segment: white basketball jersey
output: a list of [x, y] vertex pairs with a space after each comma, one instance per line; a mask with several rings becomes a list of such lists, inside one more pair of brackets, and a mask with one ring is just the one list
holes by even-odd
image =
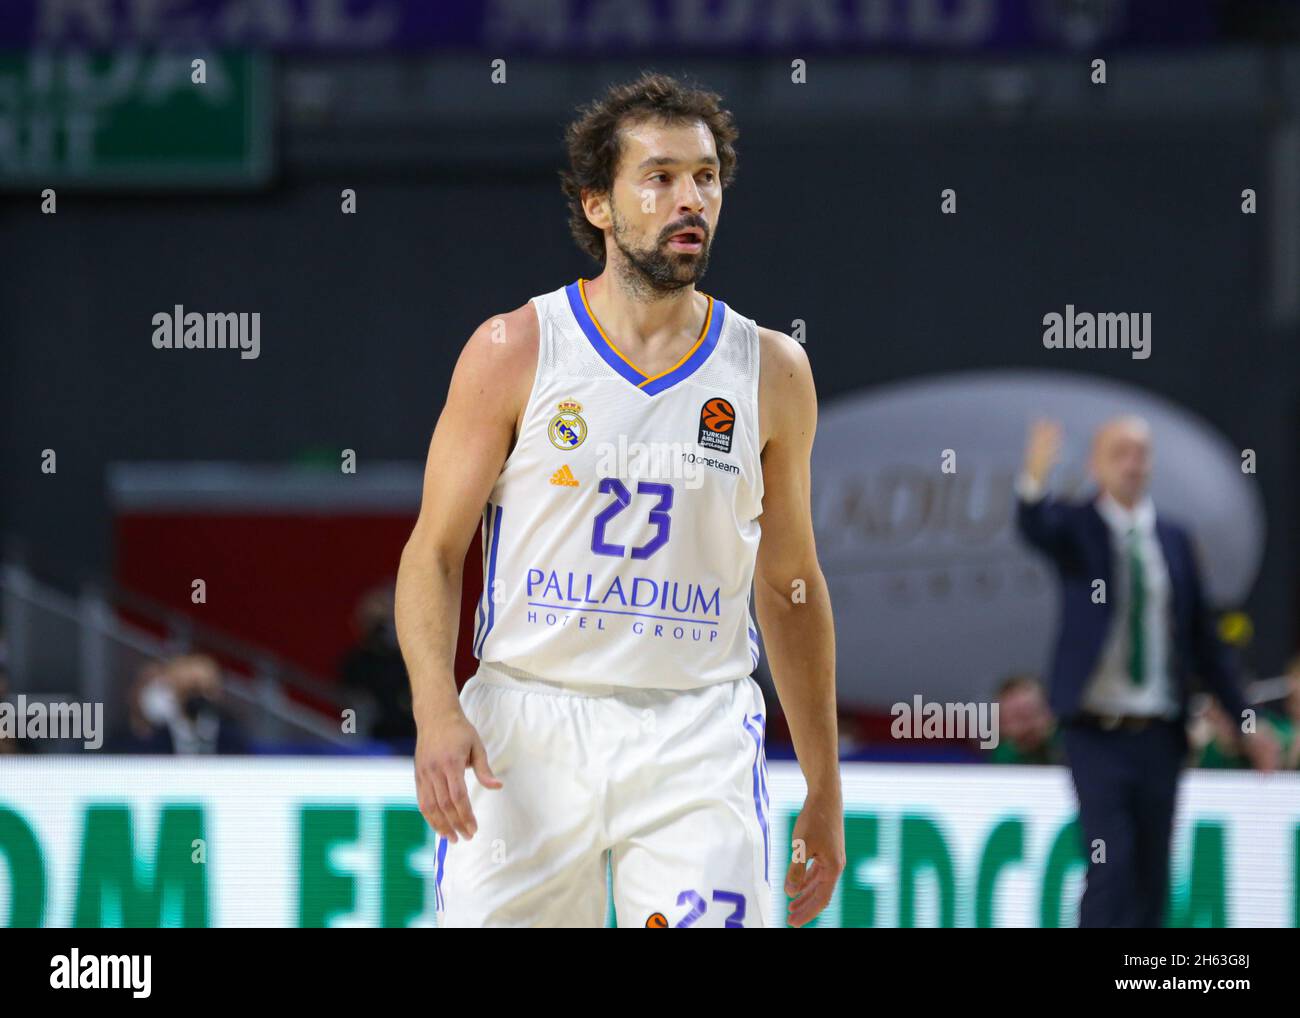
[[541, 330], [535, 379], [518, 438], [491, 493], [483, 519], [484, 590], [477, 606], [474, 651], [479, 660], [522, 675], [572, 684], [686, 689], [749, 676], [759, 661], [759, 640], [749, 610], [763, 493], [757, 401], [760, 357], [757, 326], [712, 297], [700, 337], [674, 368], [649, 378], [623, 356], [592, 315], [581, 280], [532, 300]]

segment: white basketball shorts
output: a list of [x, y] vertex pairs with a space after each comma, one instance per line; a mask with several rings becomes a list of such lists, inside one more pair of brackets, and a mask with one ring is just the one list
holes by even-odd
[[761, 690], [750, 677], [687, 691], [578, 687], [517, 677], [483, 664], [461, 691], [461, 707], [484, 741], [490, 765], [504, 787], [485, 790], [469, 770], [465, 775], [478, 828], [473, 839], [437, 839], [436, 902], [439, 927], [602, 927], [607, 921], [607, 862], [611, 872], [614, 909], [619, 927], [767, 927], [771, 921], [770, 827], [764, 738], [765, 706]]

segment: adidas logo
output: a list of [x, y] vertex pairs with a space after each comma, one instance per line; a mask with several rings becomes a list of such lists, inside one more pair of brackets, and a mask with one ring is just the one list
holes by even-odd
[[577, 487], [579, 484], [578, 480], [575, 478], [569, 465], [567, 463], [551, 475], [550, 483], [554, 485]]

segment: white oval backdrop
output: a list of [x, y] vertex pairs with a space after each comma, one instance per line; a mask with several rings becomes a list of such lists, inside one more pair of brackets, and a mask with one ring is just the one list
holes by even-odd
[[[1008, 371], [950, 375], [871, 390], [823, 405], [813, 456], [813, 508], [820, 561], [829, 583], [836, 618], [839, 695], [846, 705], [879, 708], [920, 695], [931, 701], [986, 700], [1007, 673], [1045, 670], [1058, 599], [1049, 567], [1020, 543], [1014, 531], [1014, 482], [1030, 421], [1044, 415], [1062, 422], [1066, 444], [1049, 486], [1056, 493], [1082, 495], [1092, 490], [1085, 473], [1089, 442], [1097, 424], [1116, 414], [1138, 413], [1152, 425], [1155, 455], [1152, 492], [1158, 513], [1190, 526], [1198, 544], [1209, 598], [1220, 606], [1238, 603], [1247, 595], [1258, 570], [1264, 535], [1262, 502], [1253, 479], [1241, 471], [1241, 453], [1207, 423], [1160, 397], [1113, 381], [1056, 372]], [[943, 450], [955, 452], [955, 474], [941, 473]]]

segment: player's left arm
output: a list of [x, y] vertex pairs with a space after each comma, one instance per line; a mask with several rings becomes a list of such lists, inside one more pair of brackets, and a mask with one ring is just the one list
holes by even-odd
[[810, 458], [817, 417], [816, 394], [809, 362], [802, 346], [783, 334], [763, 329], [759, 412], [764, 418], [762, 531], [755, 569], [755, 606], [770, 669], [809, 791], [795, 828], [792, 861], [786, 877], [786, 893], [792, 897], [789, 922], [800, 927], [814, 918], [827, 904], [845, 865], [842, 798], [838, 756], [838, 731], [835, 692], [835, 642], [829, 593], [817, 559], [811, 512]]

